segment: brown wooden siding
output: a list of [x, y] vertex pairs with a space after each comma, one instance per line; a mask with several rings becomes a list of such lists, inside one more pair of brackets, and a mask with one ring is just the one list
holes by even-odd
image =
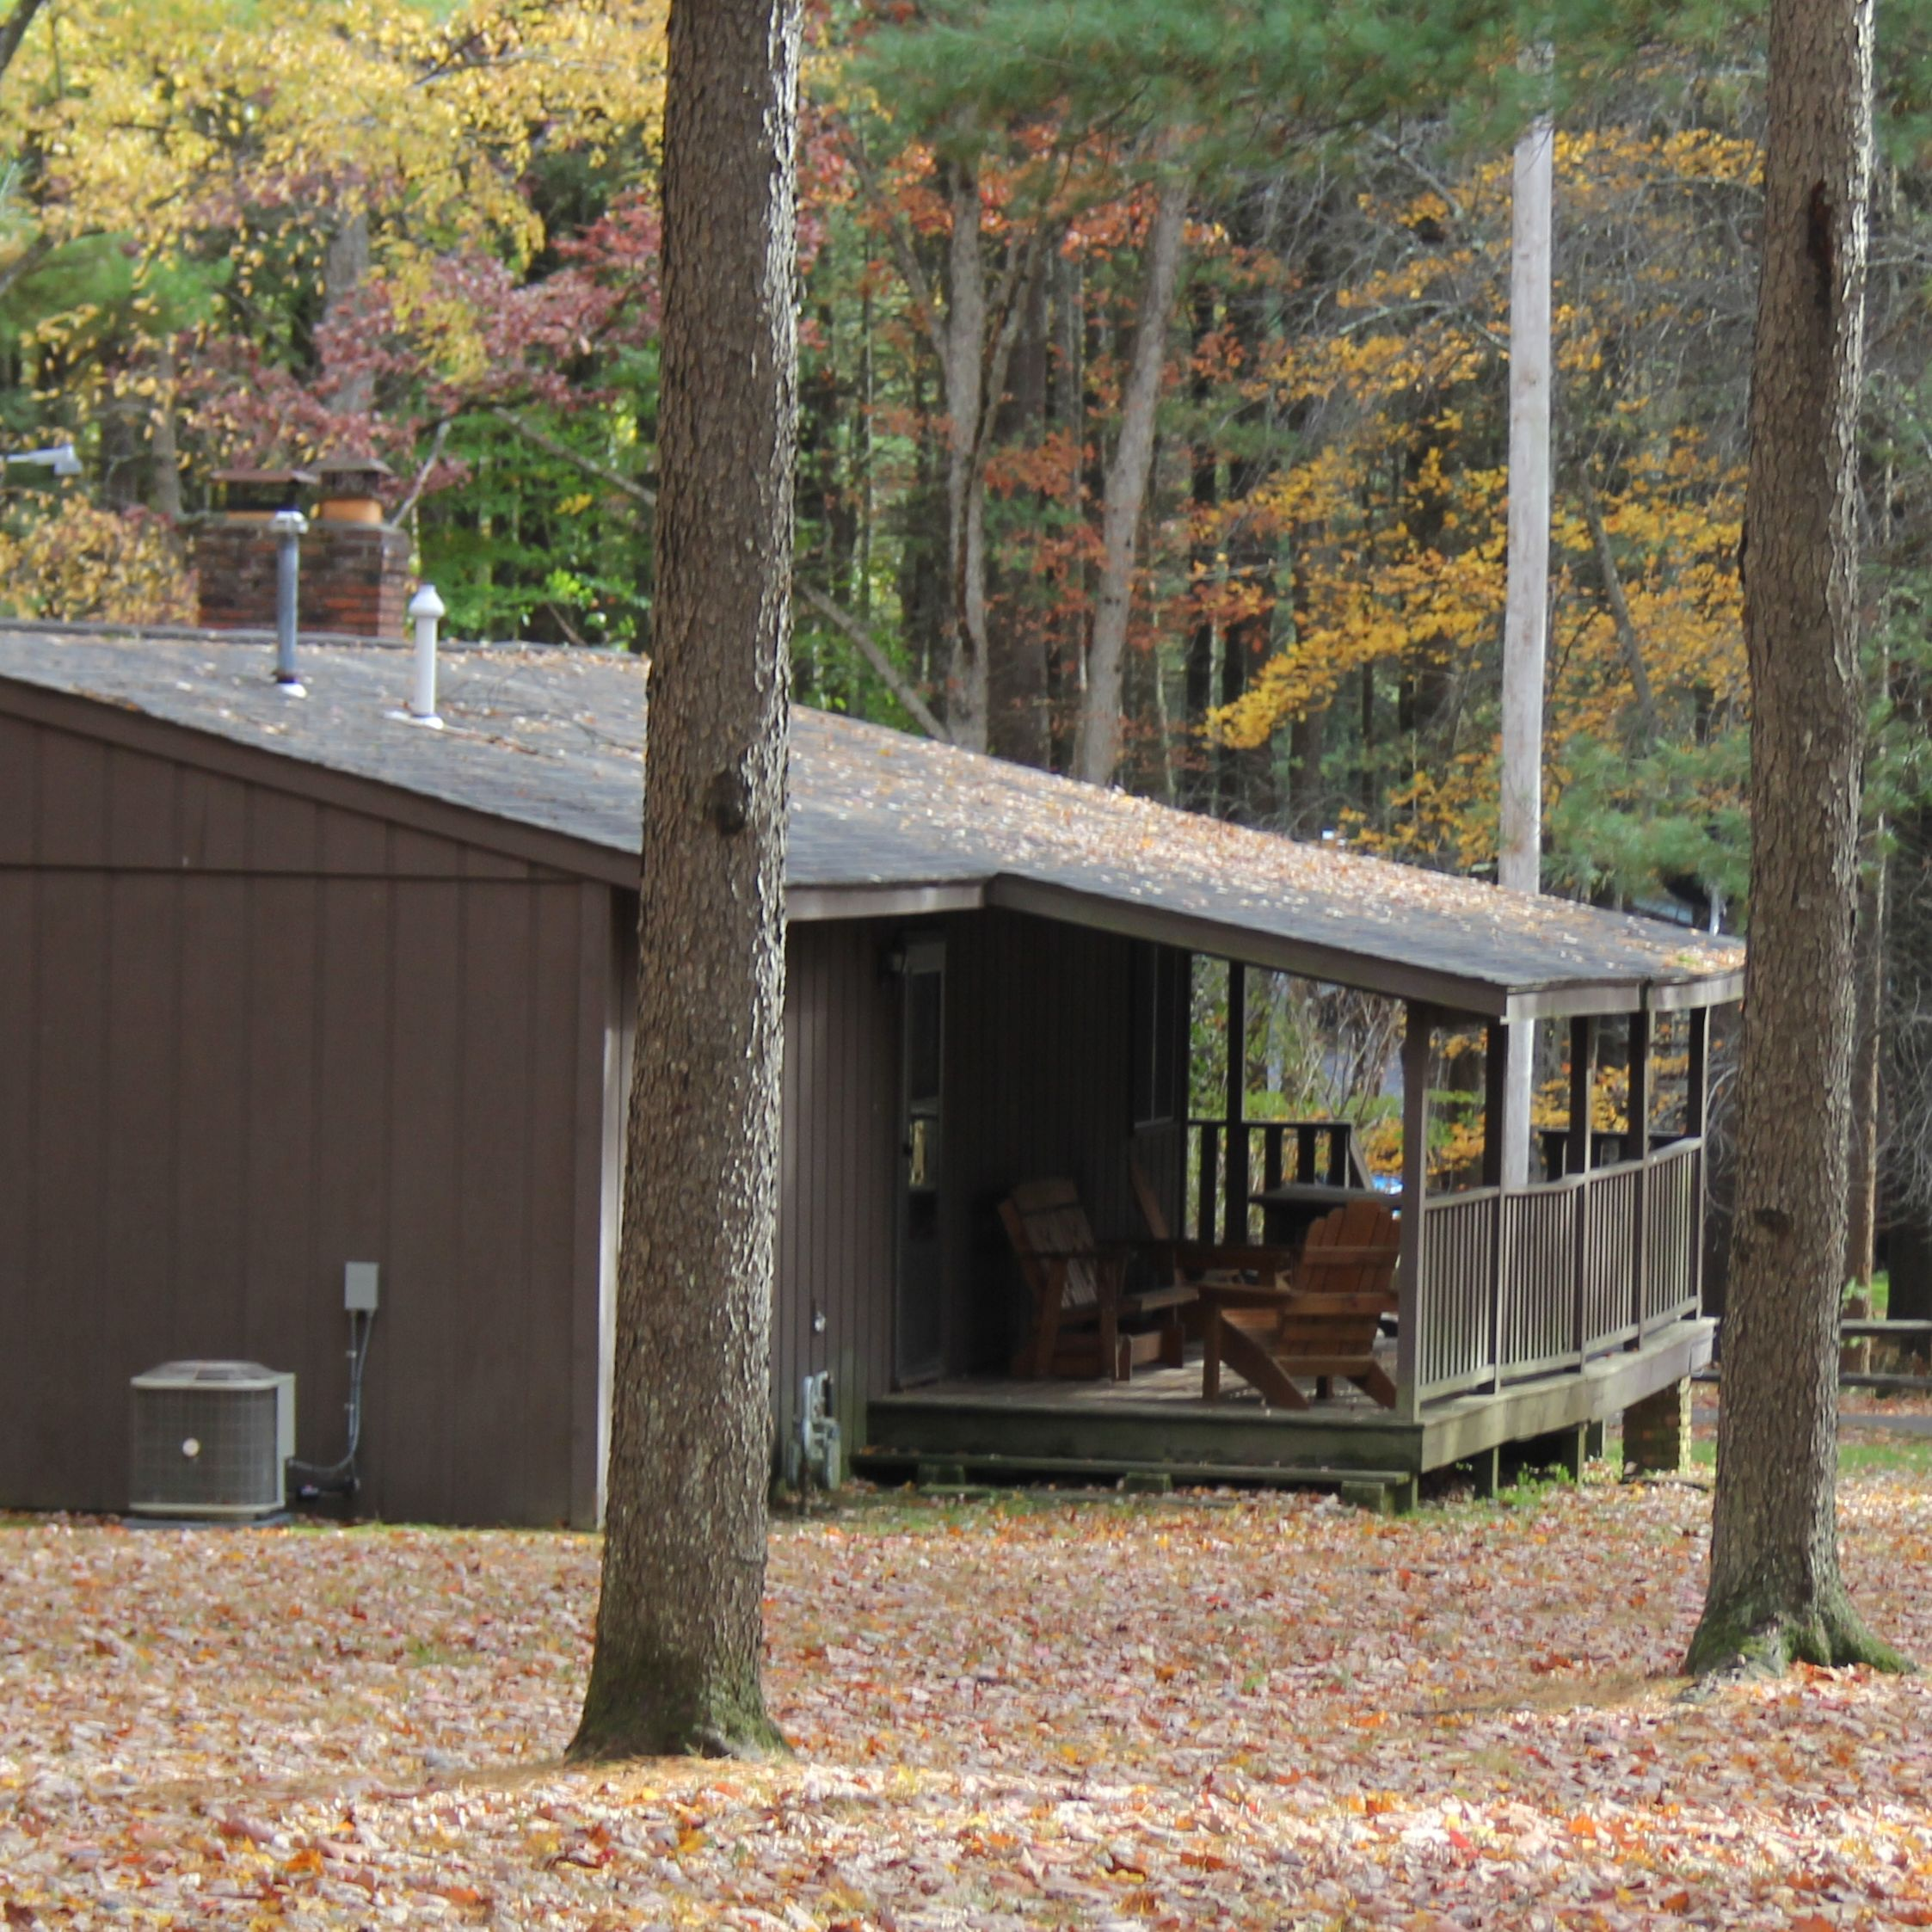
[[0, 1355], [0, 1504], [114, 1510], [126, 1501], [128, 1376], [175, 1356], [250, 1357], [298, 1373], [298, 1455], [331, 1462], [343, 1449], [347, 1381], [342, 1264], [375, 1260], [383, 1271], [366, 1386], [362, 1508], [393, 1518], [537, 1523], [589, 1520], [596, 1507], [595, 1336], [577, 1303], [595, 1292], [602, 1191], [603, 1045], [611, 985], [611, 892], [350, 813], [57, 731], [0, 718], [0, 1271], [12, 1342]]
[[[780, 1203], [772, 1339], [773, 1408], [781, 1443], [794, 1429], [800, 1380], [808, 1374], [832, 1372], [847, 1449], [860, 1446], [864, 1398], [889, 1388], [891, 1376], [897, 1086], [896, 994], [881, 981], [880, 960], [891, 928], [856, 922], [794, 926], [788, 941]], [[814, 1314], [823, 1314], [823, 1332], [814, 1332]]]

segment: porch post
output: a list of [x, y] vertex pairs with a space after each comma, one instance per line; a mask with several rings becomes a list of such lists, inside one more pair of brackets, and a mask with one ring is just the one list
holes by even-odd
[[1640, 1163], [1631, 1236], [1633, 1243], [1633, 1320], [1637, 1331], [1632, 1347], [1641, 1347], [1647, 1301], [1647, 1233], [1652, 1181], [1649, 1123], [1650, 1104], [1651, 1016], [1646, 1007], [1629, 1017], [1627, 1130], [1627, 1141], [1637, 1149], [1635, 1157]]
[[1513, 1027], [1498, 1021], [1490, 1023], [1486, 1031], [1485, 1057], [1485, 1096], [1482, 1183], [1483, 1186], [1521, 1185], [1523, 1181], [1505, 1182], [1505, 1120], [1511, 1054], [1517, 1045]]
[[[1486, 1081], [1482, 1184], [1498, 1190], [1492, 1209], [1488, 1275], [1485, 1284], [1489, 1387], [1492, 1392], [1501, 1390], [1503, 1352], [1503, 1291], [1508, 1269], [1507, 1243], [1509, 1229], [1508, 1189], [1527, 1185], [1528, 1121], [1515, 1121], [1510, 1101], [1512, 1074], [1511, 1053], [1527, 1054], [1530, 1043], [1526, 1031], [1534, 1023], [1522, 1023], [1526, 1032], [1519, 1037], [1518, 1029], [1499, 1021], [1490, 1023], [1486, 1032]], [[1524, 1156], [1513, 1165], [1524, 1171], [1511, 1178], [1506, 1149], [1513, 1129]]]
[[[1700, 1006], [1688, 1012], [1689, 1049], [1686, 1104], [1686, 1134], [1702, 1143], [1707, 1129], [1708, 1060], [1710, 1009]], [[1704, 1148], [1701, 1144], [1695, 1156], [1691, 1221], [1691, 1278], [1698, 1310], [1701, 1314], [1701, 1275], [1704, 1245], [1705, 1191], [1707, 1163]]]
[[1227, 963], [1227, 1045], [1225, 1168], [1222, 1241], [1243, 1246], [1248, 1241], [1249, 1148], [1245, 1111], [1246, 1043], [1246, 965], [1231, 958]]
[[1399, 1273], [1398, 1417], [1412, 1423], [1420, 1417], [1420, 1316], [1430, 1107], [1428, 1085], [1430, 1051], [1434, 1016], [1430, 1008], [1412, 1001], [1406, 1005], [1406, 1028], [1402, 1052], [1403, 1080], [1403, 1178]]
[[1596, 1061], [1596, 1024], [1593, 1017], [1586, 1015], [1572, 1018], [1570, 1034], [1569, 1137], [1565, 1169], [1571, 1174], [1586, 1172], [1591, 1164], [1591, 1116]]

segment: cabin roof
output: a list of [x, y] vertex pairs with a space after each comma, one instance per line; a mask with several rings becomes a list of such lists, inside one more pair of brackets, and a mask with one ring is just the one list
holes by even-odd
[[[788, 889], [794, 918], [899, 916], [993, 904], [1154, 939], [1475, 1015], [1505, 1017], [1707, 1006], [1738, 996], [1744, 949], [1656, 920], [1541, 897], [1226, 823], [835, 715], [799, 709], [793, 713]], [[69, 728], [140, 735], [166, 727], [169, 754], [193, 761], [284, 760], [276, 781], [300, 788], [305, 775], [329, 774], [382, 789], [369, 807], [406, 816], [413, 802], [464, 814], [483, 844], [492, 824], [541, 835], [563, 867], [619, 885], [635, 881], [640, 839], [644, 674], [637, 660], [581, 650], [445, 647], [439, 672], [443, 731], [422, 729], [398, 716], [409, 675], [406, 655], [388, 646], [303, 643], [304, 699], [285, 697], [268, 677], [271, 653], [251, 637], [15, 626], [0, 631], [0, 708], [53, 701]]]

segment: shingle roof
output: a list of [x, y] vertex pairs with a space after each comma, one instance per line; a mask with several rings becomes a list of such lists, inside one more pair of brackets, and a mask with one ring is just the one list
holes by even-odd
[[[906, 901], [908, 889], [935, 888], [934, 903], [994, 903], [1128, 932], [1477, 1013], [1627, 1010], [1645, 997], [1658, 1006], [1699, 1005], [1735, 995], [1743, 947], [1660, 922], [1545, 898], [1240, 828], [824, 712], [794, 712], [788, 882], [799, 912], [828, 917]], [[300, 659], [308, 696], [293, 701], [273, 686], [262, 644], [224, 637], [77, 634], [18, 628], [0, 631], [0, 705], [9, 681], [83, 698], [572, 840], [596, 877], [624, 877], [639, 847], [644, 677], [636, 661], [588, 651], [446, 648], [440, 665], [441, 733], [399, 720], [408, 663], [392, 649], [305, 643]]]

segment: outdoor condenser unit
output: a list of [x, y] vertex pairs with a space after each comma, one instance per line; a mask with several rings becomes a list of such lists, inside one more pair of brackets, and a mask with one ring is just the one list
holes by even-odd
[[284, 1467], [294, 1452], [295, 1377], [249, 1362], [189, 1360], [168, 1363], [132, 1379], [131, 1513], [181, 1518], [235, 1519], [273, 1515], [285, 1507]]

